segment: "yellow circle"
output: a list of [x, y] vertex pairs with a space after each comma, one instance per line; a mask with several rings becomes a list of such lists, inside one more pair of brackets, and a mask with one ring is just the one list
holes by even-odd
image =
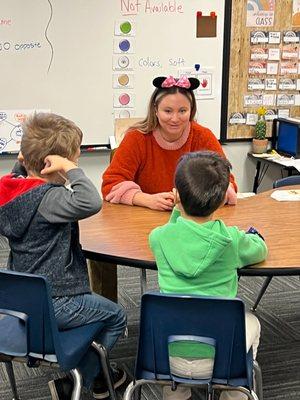
[[129, 78], [127, 74], [123, 74], [118, 77], [118, 81], [120, 85], [125, 86], [128, 84], [129, 80]]

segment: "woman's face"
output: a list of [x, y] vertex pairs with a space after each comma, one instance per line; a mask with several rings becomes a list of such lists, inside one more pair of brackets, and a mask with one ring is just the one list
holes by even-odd
[[184, 95], [180, 93], [176, 93], [174, 94], [169, 94], [162, 98], [157, 107], [156, 114], [159, 122], [160, 128], [161, 133], [164, 139], [171, 142], [178, 140], [189, 123], [191, 111], [191, 107], [189, 99]]

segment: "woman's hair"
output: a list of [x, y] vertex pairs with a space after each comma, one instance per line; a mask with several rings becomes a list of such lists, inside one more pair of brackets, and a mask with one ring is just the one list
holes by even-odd
[[211, 215], [224, 201], [227, 189], [229, 185], [231, 164], [228, 160], [217, 153], [209, 151], [201, 151], [184, 154], [180, 159], [175, 172], [175, 186], [179, 194], [182, 206], [187, 215], [205, 217]]
[[197, 111], [196, 106], [196, 100], [193, 91], [180, 87], [174, 86], [169, 88], [156, 88], [151, 97], [148, 105], [148, 109], [146, 118], [130, 127], [127, 131], [134, 129], [138, 130], [145, 134], [146, 134], [156, 129], [159, 124], [158, 119], [156, 115], [157, 108], [159, 104], [165, 96], [174, 94], [179, 93], [185, 96], [189, 100], [191, 108], [190, 121], [194, 120]]
[[24, 164], [27, 171], [30, 171], [34, 174], [39, 176], [41, 171], [44, 167], [44, 160], [47, 155], [59, 155], [68, 158], [72, 158], [78, 150], [82, 141], [82, 131], [71, 121], [61, 116], [50, 113], [37, 113], [28, 117], [22, 125], [23, 133], [20, 150], [24, 158]]

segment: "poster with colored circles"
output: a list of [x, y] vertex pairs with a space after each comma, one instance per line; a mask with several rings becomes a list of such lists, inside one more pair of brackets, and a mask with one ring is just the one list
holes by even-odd
[[134, 53], [134, 39], [132, 38], [116, 37], [118, 38], [114, 39], [114, 45], [113, 50], [114, 48], [114, 53]]
[[114, 32], [116, 36], [135, 36], [135, 25], [132, 21], [128, 20], [119, 20], [115, 22], [115, 32]]
[[134, 107], [134, 94], [133, 94], [129, 92], [117, 91], [119, 92], [114, 93], [114, 107], [130, 108]]
[[113, 75], [113, 88], [117, 89], [128, 88], [133, 89], [134, 87], [134, 75], [129, 73], [116, 73], [114, 74]]

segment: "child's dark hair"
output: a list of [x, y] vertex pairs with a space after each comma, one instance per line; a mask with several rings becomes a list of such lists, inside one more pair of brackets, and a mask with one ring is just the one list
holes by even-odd
[[186, 154], [181, 157], [177, 166], [175, 174], [175, 186], [178, 191], [183, 209], [188, 215], [205, 217], [211, 214], [223, 203], [229, 183], [231, 165], [229, 161], [215, 152], [207, 151], [200, 151]]

